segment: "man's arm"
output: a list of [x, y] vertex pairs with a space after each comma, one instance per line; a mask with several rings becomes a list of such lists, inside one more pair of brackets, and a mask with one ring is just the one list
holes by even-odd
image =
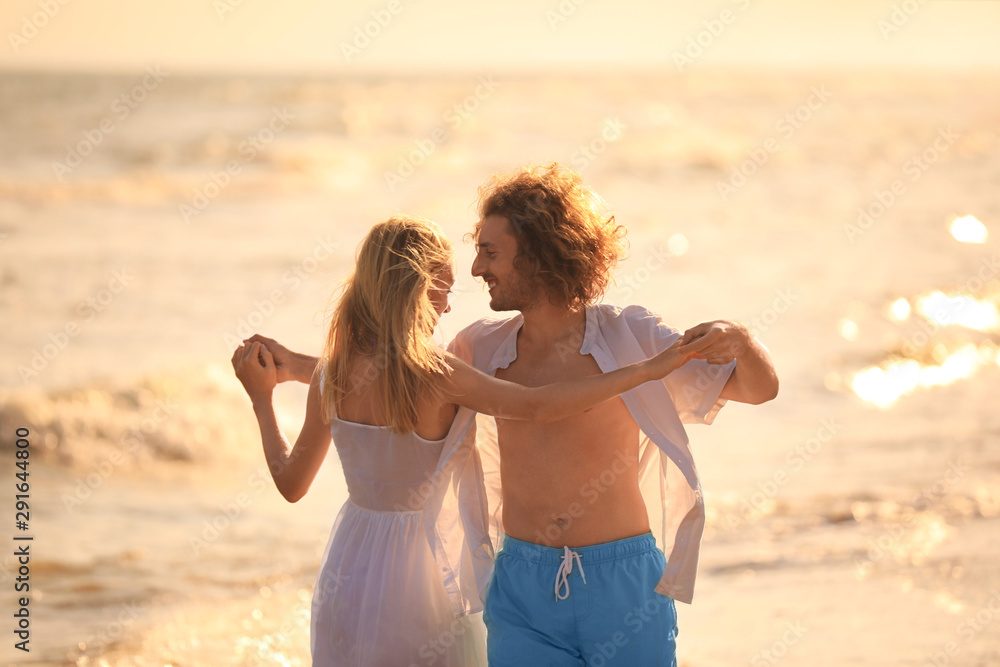
[[770, 355], [766, 349], [749, 331], [743, 324], [723, 320], [701, 323], [686, 331], [682, 339], [682, 345], [690, 344], [690, 348], [711, 364], [724, 364], [736, 359], [736, 366], [720, 394], [720, 398], [751, 404], [760, 404], [774, 399], [778, 395], [779, 383]]
[[310, 385], [315, 368], [319, 362], [319, 358], [304, 354], [293, 352], [272, 339], [255, 334], [248, 339], [244, 341], [244, 345], [259, 342], [270, 352], [273, 358], [277, 373], [277, 382], [296, 381]]

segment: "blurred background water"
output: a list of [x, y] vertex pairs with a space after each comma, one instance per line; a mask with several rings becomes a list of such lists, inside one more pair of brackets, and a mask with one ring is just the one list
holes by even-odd
[[[11, 664], [144, 665], [308, 664], [308, 604], [330, 525], [347, 492], [333, 453], [304, 501], [284, 504], [267, 475], [250, 406], [228, 364], [237, 341], [258, 330], [302, 351], [318, 352], [331, 295], [352, 265], [355, 248], [371, 224], [399, 211], [433, 218], [455, 242], [460, 270], [452, 305], [437, 334], [443, 342], [489, 309], [480, 285], [469, 276], [473, 248], [461, 240], [475, 220], [476, 188], [492, 173], [555, 160], [579, 170], [629, 232], [630, 251], [605, 302], [645, 304], [681, 329], [715, 317], [745, 320], [772, 351], [783, 384], [778, 400], [761, 407], [729, 404], [712, 427], [691, 429], [709, 512], [696, 604], [681, 609], [681, 664], [1000, 664], [1000, 519], [1000, 418], [994, 398], [1000, 388], [1000, 228], [1000, 75], [988, 67], [937, 70], [924, 64], [832, 67], [818, 58], [798, 69], [705, 62], [679, 67], [672, 59], [717, 11], [681, 24], [656, 66], [526, 72], [500, 67], [347, 70], [330, 73], [203, 73], [153, 64], [102, 73], [7, 66], [0, 74], [0, 340], [0, 431], [9, 460], [14, 428], [27, 425], [32, 431], [32, 652], [28, 659], [5, 643], [1, 654]], [[282, 426], [292, 438], [302, 417], [303, 388], [282, 386], [277, 395]], [[782, 32], [732, 23], [731, 41]], [[10, 599], [16, 559], [1, 557], [4, 600]], [[868, 17], [875, 36], [888, 4]], [[14, 31], [32, 6], [12, 12]], [[399, 31], [426, 19], [398, 17]]]

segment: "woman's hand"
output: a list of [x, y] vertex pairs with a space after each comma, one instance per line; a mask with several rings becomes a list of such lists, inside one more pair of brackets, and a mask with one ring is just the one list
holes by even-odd
[[277, 374], [273, 358], [267, 347], [258, 341], [247, 344], [242, 344], [236, 349], [232, 358], [232, 364], [236, 375], [241, 382], [255, 407], [259, 404], [270, 401], [274, 388], [277, 383]]
[[708, 363], [717, 365], [728, 363], [741, 356], [752, 347], [753, 338], [747, 328], [739, 323], [722, 320], [718, 320], [699, 324], [685, 332], [681, 339], [684, 344], [689, 346], [697, 353], [697, 357], [705, 359]]
[[690, 344], [684, 344], [683, 338], [678, 338], [674, 343], [658, 354], [648, 359], [645, 363], [649, 372], [651, 380], [659, 380], [685, 364], [691, 359], [700, 357]]
[[249, 338], [243, 341], [245, 346], [259, 341], [272, 355], [274, 366], [276, 370], [276, 381], [280, 383], [291, 381], [298, 381], [306, 384], [310, 384], [313, 372], [318, 362], [317, 358], [294, 352], [290, 350], [275, 340], [256, 333]]

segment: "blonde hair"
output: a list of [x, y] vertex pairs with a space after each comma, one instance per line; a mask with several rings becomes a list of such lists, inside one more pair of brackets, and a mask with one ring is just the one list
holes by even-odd
[[506, 217], [519, 246], [515, 266], [527, 275], [537, 277], [548, 290], [568, 306], [594, 303], [602, 297], [611, 279], [611, 271], [626, 254], [626, 227], [616, 224], [614, 215], [606, 216], [604, 201], [583, 184], [580, 175], [555, 163], [542, 167], [524, 167], [515, 173], [495, 175], [479, 189], [479, 221], [474, 225], [473, 239], [477, 239], [485, 218], [491, 215]]
[[[418, 407], [423, 400], [440, 394], [438, 378], [449, 369], [431, 337], [438, 317], [429, 299], [428, 290], [437, 275], [450, 265], [453, 255], [451, 244], [436, 224], [430, 221], [406, 216], [394, 216], [374, 226], [360, 246], [354, 273], [344, 283], [340, 300], [334, 311], [323, 352], [321, 364], [325, 372], [322, 394], [324, 413], [328, 421], [337, 414], [347, 393], [362, 383], [380, 380], [378, 402], [389, 429], [398, 433], [412, 432], [418, 420]], [[350, 362], [359, 356], [373, 357], [374, 365], [368, 374], [349, 374]]]

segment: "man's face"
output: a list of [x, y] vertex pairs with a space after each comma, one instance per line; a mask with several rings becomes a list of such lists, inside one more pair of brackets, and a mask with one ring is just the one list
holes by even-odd
[[505, 217], [498, 215], [490, 215], [485, 218], [481, 227], [476, 249], [477, 255], [472, 267], [472, 275], [484, 279], [491, 297], [490, 306], [493, 311], [528, 310], [542, 294], [541, 286], [538, 281], [526, 276], [513, 265], [518, 252], [517, 240], [510, 231], [510, 223]]
[[450, 264], [438, 274], [428, 290], [428, 297], [438, 317], [451, 310], [448, 297], [454, 284], [454, 270], [451, 264]]

